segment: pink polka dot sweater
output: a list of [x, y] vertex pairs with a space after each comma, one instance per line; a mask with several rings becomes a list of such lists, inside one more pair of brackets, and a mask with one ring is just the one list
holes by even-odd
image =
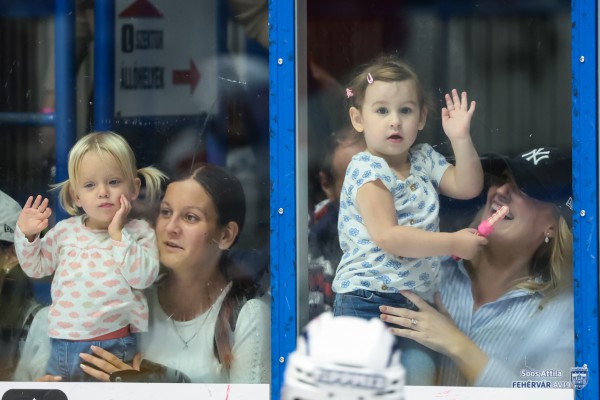
[[30, 277], [39, 278], [54, 274], [51, 287], [52, 303], [49, 313], [49, 337], [72, 340], [86, 340], [112, 332], [129, 325], [133, 332], [147, 330], [148, 320], [148, 307], [146, 299], [141, 291], [151, 285], [158, 275], [159, 263], [155, 232], [144, 220], [131, 220], [123, 228], [121, 241], [113, 241], [106, 230], [95, 230], [87, 228], [83, 223], [85, 216], [77, 216], [59, 222], [41, 238], [37, 237], [31, 244], [17, 226], [15, 234], [15, 246], [21, 267]]

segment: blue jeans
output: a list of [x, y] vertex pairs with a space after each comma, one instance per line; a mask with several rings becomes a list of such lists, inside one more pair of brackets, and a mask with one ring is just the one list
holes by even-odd
[[137, 341], [135, 336], [130, 335], [122, 338], [106, 340], [75, 341], [51, 338], [51, 354], [46, 369], [46, 373], [54, 376], [61, 376], [63, 381], [86, 382], [92, 382], [97, 380], [82, 371], [80, 365], [83, 361], [78, 354], [83, 353], [92, 354], [91, 347], [93, 345], [106, 350], [128, 363], [132, 361], [137, 349]]
[[[419, 310], [414, 304], [404, 296], [398, 293], [390, 293], [374, 292], [366, 290], [356, 290], [348, 293], [338, 293], [335, 298], [333, 312], [335, 316], [352, 316], [367, 319], [375, 318], [379, 319], [380, 314], [379, 306], [383, 305]], [[401, 350], [401, 361], [406, 373], [406, 384], [423, 386], [436, 384], [436, 367], [438, 356], [436, 352], [422, 345], [411, 339], [396, 337], [397, 343]]]

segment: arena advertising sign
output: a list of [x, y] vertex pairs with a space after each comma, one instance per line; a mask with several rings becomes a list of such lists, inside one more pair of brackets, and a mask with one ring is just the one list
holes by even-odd
[[[205, 111], [197, 98], [200, 92], [208, 94], [214, 70], [208, 72], [209, 66], [216, 53], [217, 39], [217, 3], [212, 0], [190, 1], [146, 0], [117, 0], [115, 10], [115, 113], [117, 117], [190, 115]], [[209, 92], [215, 94], [214, 89]]]

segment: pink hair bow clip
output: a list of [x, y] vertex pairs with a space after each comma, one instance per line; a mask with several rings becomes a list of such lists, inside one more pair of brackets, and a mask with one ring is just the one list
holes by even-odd
[[367, 75], [367, 82], [370, 84], [372, 84], [374, 80], [370, 72]]
[[349, 98], [353, 96], [354, 95], [352, 89], [348, 88], [346, 88], [346, 94], [347, 98]]

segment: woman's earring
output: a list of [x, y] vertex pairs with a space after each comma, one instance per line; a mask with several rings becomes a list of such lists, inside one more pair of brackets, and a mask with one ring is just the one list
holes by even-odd
[[547, 233], [545, 233], [545, 237], [544, 241], [547, 245], [550, 241], [549, 234]]

